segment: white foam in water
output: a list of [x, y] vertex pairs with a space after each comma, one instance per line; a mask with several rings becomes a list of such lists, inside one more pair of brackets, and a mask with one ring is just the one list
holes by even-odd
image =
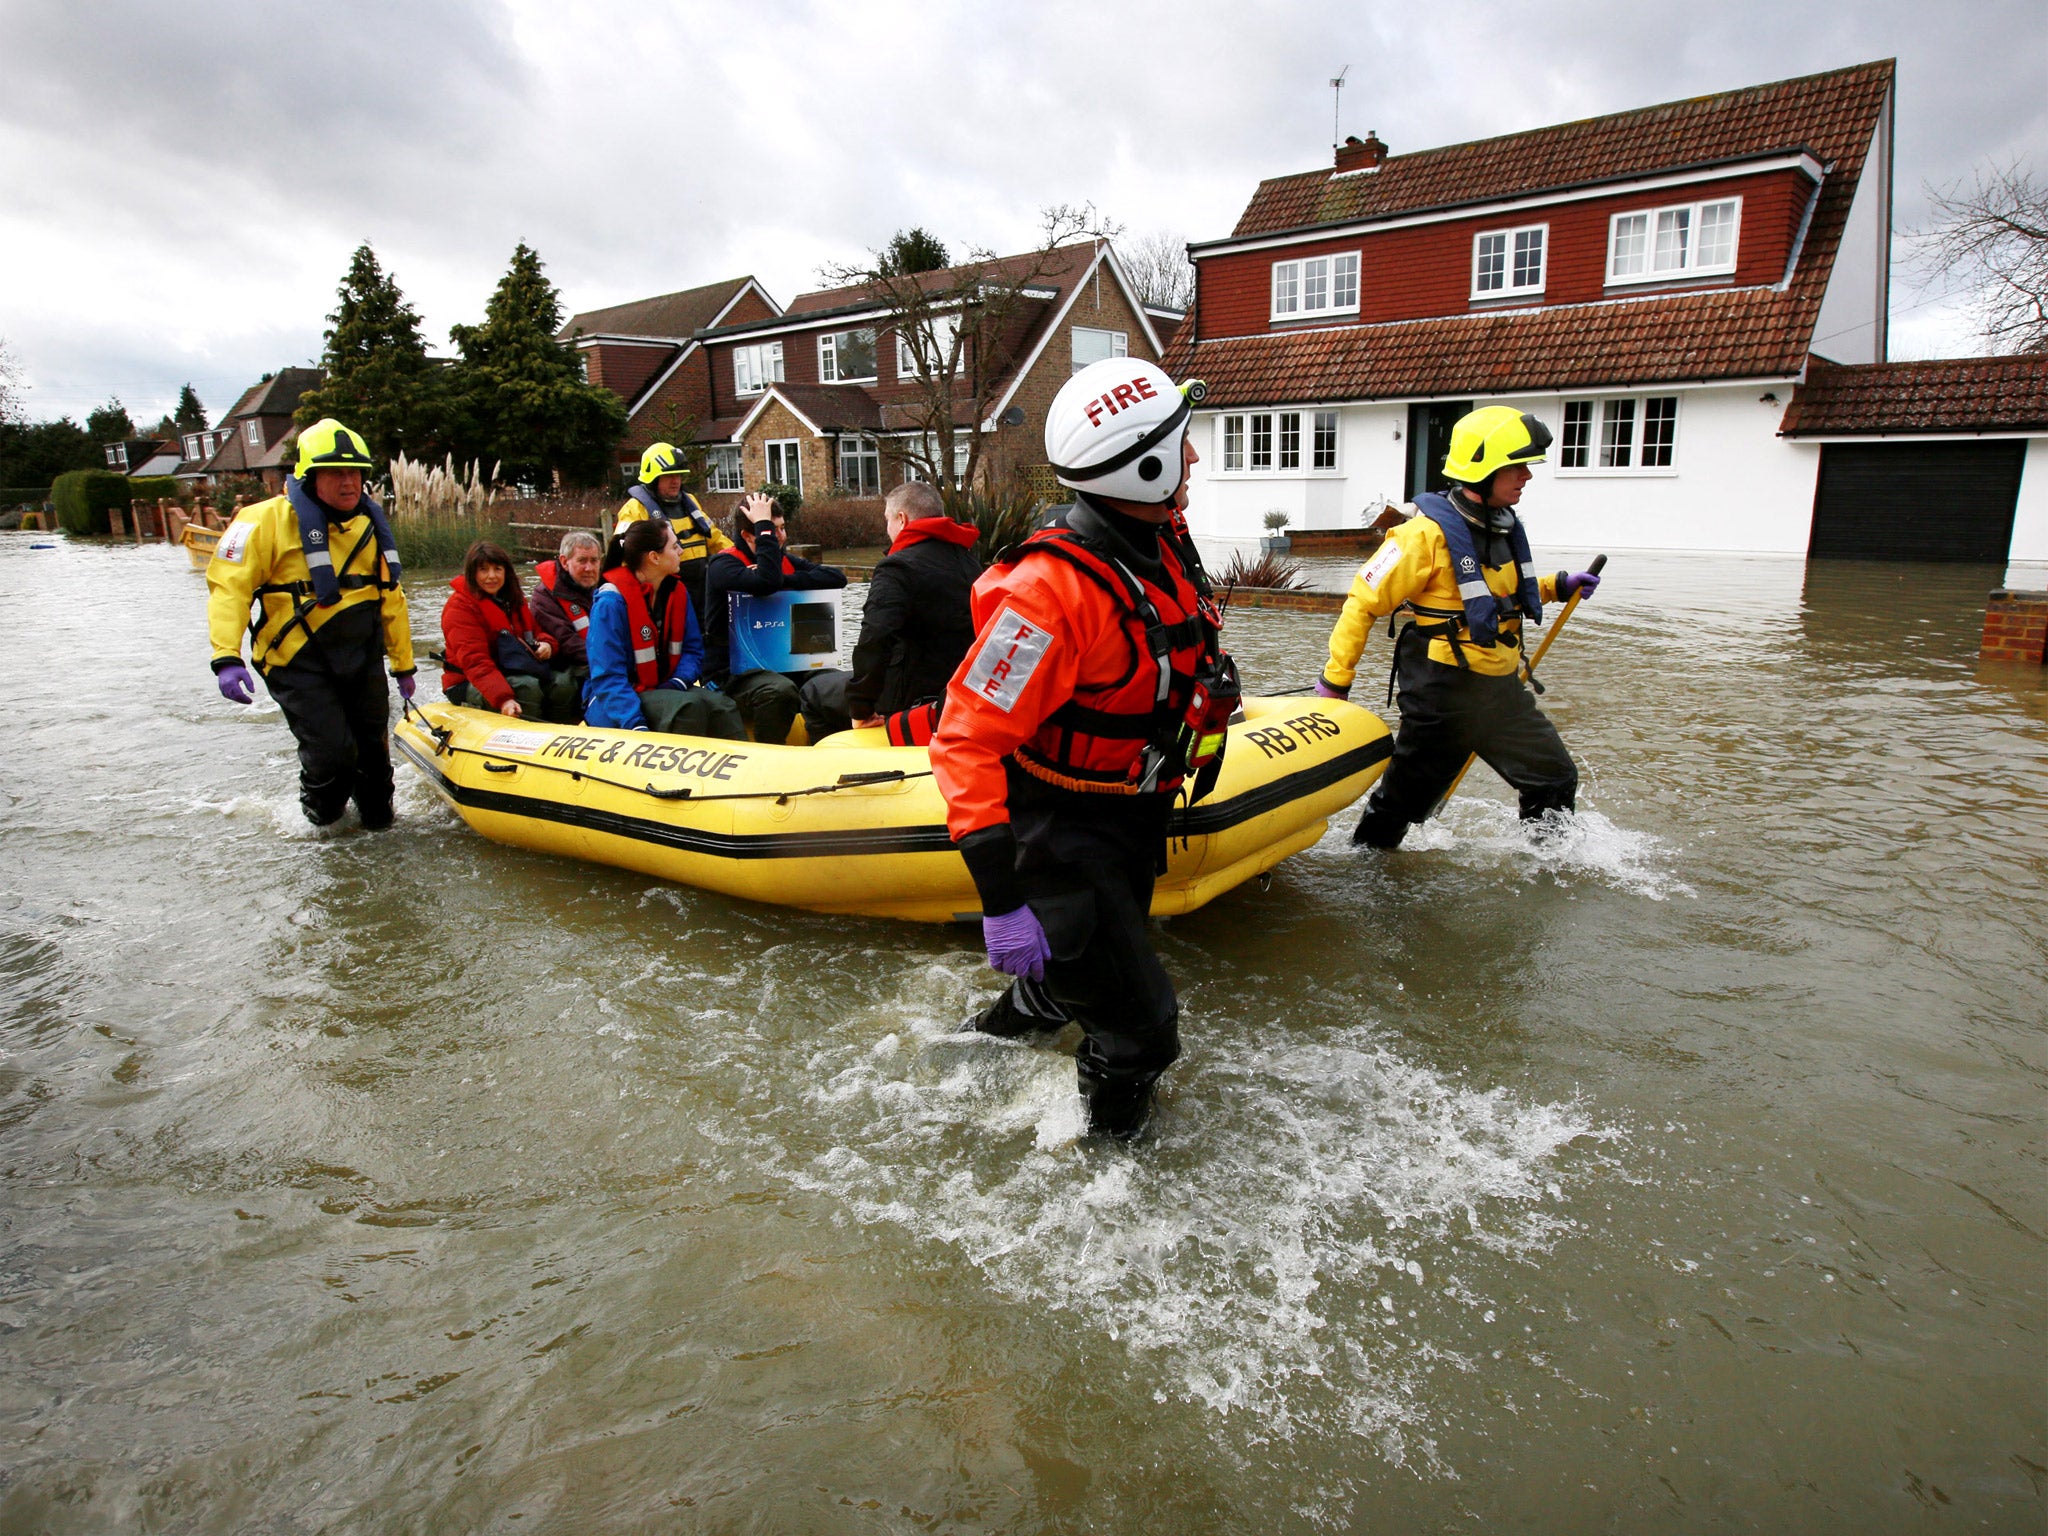
[[815, 1058], [809, 1105], [833, 1149], [792, 1167], [774, 1146], [756, 1145], [787, 1177], [871, 1222], [892, 1224], [971, 1263], [997, 1295], [1040, 1309], [1060, 1309], [1122, 1344], [1164, 1400], [1171, 1395], [1244, 1420], [1240, 1432], [1256, 1443], [1308, 1433], [1367, 1436], [1388, 1460], [1436, 1463], [1424, 1386], [1435, 1368], [1470, 1365], [1413, 1319], [1419, 1306], [1479, 1311], [1490, 1304], [1458, 1259], [1491, 1273], [1499, 1262], [1472, 1249], [1518, 1259], [1542, 1251], [1571, 1225], [1556, 1208], [1586, 1166], [1582, 1139], [1613, 1140], [1578, 1105], [1520, 1103], [1502, 1089], [1478, 1092], [1397, 1057], [1364, 1025], [1252, 1042], [1252, 1030], [1227, 1020], [1188, 1020], [1187, 1035], [1212, 1045], [1190, 1051], [1174, 1069], [1153, 1131], [1134, 1149], [1078, 1142], [1084, 1120], [1070, 1053], [953, 1032], [974, 1001], [964, 978], [938, 963], [908, 983], [901, 1003], [847, 1021]]
[[1473, 869], [1497, 869], [1507, 865], [1515, 875], [1546, 873], [1566, 884], [1583, 877], [1654, 901], [1697, 894], [1670, 870], [1670, 846], [1653, 834], [1621, 828], [1600, 812], [1582, 809], [1570, 814], [1551, 813], [1540, 822], [1522, 822], [1512, 804], [1475, 797], [1455, 798], [1440, 815], [1409, 829], [1402, 850], [1440, 852]]

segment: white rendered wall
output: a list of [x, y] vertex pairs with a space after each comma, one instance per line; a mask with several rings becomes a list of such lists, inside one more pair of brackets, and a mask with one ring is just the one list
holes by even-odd
[[[1775, 434], [1790, 386], [1753, 384], [1677, 390], [1680, 402], [1674, 466], [1669, 471], [1559, 471], [1554, 447], [1550, 462], [1539, 466], [1521, 505], [1535, 541], [1568, 549], [1694, 549], [1804, 554], [1808, 546], [1819, 456], [1818, 445], [1781, 439]], [[1407, 403], [1395, 402], [1342, 408], [1338, 476], [1222, 474], [1218, 412], [1197, 413], [1194, 438], [1201, 457], [1190, 488], [1189, 521], [1208, 557], [1254, 547], [1268, 509], [1286, 510], [1293, 530], [1362, 526], [1365, 509], [1401, 497], [1405, 482]], [[1563, 422], [1563, 396], [1545, 394], [1476, 402], [1505, 404], [1534, 413], [1558, 434]], [[2048, 487], [2048, 472], [2029, 478]]]
[[2048, 587], [2048, 438], [2029, 439], [2023, 466], [2008, 560], [2023, 571], [2008, 572], [2007, 582], [2033, 589]]
[[1881, 115], [1852, 203], [1816, 324], [1810, 350], [1837, 363], [1851, 364], [1885, 361], [1883, 317], [1888, 300], [1890, 167], [1887, 112]]

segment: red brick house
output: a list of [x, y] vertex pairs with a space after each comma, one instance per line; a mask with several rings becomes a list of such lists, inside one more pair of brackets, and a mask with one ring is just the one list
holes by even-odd
[[297, 437], [292, 416], [302, 396], [324, 382], [324, 370], [314, 367], [287, 367], [250, 387], [220, 419], [215, 430], [205, 434], [186, 434], [184, 446], [187, 460], [210, 438], [214, 445], [197, 472], [213, 483], [233, 478], [259, 478], [271, 493], [281, 492], [294, 464], [290, 450]]
[[[802, 293], [778, 314], [749, 319], [731, 317], [698, 333], [710, 395], [698, 441], [709, 449], [712, 505], [727, 507], [742, 489], [769, 483], [796, 485], [808, 499], [882, 494], [914, 471], [903, 456], [923, 440], [915, 357], [897, 338], [892, 310], [877, 291], [859, 286]], [[986, 271], [994, 283], [1026, 282], [996, 345], [997, 384], [981, 421], [972, 421], [971, 401], [962, 400], [954, 425], [989, 434], [982, 463], [1025, 471], [1043, 464], [1043, 423], [1052, 395], [1079, 365], [1115, 354], [1157, 359], [1165, 333], [1181, 317], [1143, 305], [1107, 240], [1088, 240], [1065, 246], [1047, 259], [1036, 253], [1003, 258]], [[932, 292], [953, 286], [963, 268], [929, 274]], [[956, 464], [965, 462], [956, 439]]]
[[630, 484], [637, 477], [639, 456], [654, 442], [692, 436], [698, 443], [715, 443], [708, 430], [715, 415], [709, 357], [698, 334], [720, 325], [773, 320], [782, 310], [753, 276], [742, 276], [670, 294], [575, 314], [558, 335], [577, 349], [588, 381], [612, 389], [628, 406], [628, 431], [616, 450], [621, 473]]
[[[1536, 412], [1558, 440], [1525, 500], [1539, 541], [1574, 548], [1689, 548], [1805, 552], [1833, 513], [1818, 504], [1823, 453], [1812, 432], [1779, 431], [1788, 406], [1816, 368], [1886, 364], [1895, 67], [1884, 61], [1481, 141], [1393, 156], [1375, 136], [1338, 147], [1331, 166], [1261, 182], [1230, 237], [1195, 244], [1196, 303], [1165, 359], [1173, 373], [1207, 380], [1190, 517], [1198, 535], [1238, 544], [1257, 535], [1264, 512], [1284, 510], [1297, 530], [1358, 526], [1380, 500], [1404, 501], [1437, 480], [1450, 423], [1473, 406], [1497, 402]], [[2015, 477], [1992, 540], [2019, 539], [2031, 524]], [[2026, 490], [2048, 498], [2048, 465]]]

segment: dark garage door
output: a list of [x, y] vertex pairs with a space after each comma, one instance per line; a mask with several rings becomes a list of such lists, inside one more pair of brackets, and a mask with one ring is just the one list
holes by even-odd
[[1809, 553], [1812, 557], [2004, 563], [2007, 558], [2025, 448], [2024, 440], [1824, 444], [1822, 449]]

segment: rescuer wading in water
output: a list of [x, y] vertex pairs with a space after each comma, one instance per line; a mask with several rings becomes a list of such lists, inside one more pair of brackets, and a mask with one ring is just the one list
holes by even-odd
[[404, 699], [413, 698], [415, 665], [396, 543], [382, 509], [362, 488], [371, 457], [362, 438], [330, 417], [303, 429], [286, 494], [245, 507], [223, 534], [207, 569], [209, 633], [219, 691], [232, 702], [249, 703], [255, 683], [241, 657], [245, 629], [252, 660], [298, 742], [301, 805], [308, 820], [320, 827], [338, 820], [353, 797], [365, 828], [383, 828], [393, 821], [393, 777], [387, 734], [386, 658]]
[[948, 805], [948, 826], [980, 894], [989, 963], [1015, 980], [970, 1027], [1005, 1037], [1058, 1028], [1071, 1017], [1084, 1031], [1076, 1066], [1093, 1134], [1133, 1137], [1148, 1117], [1155, 1079], [1178, 1056], [1178, 998], [1145, 932], [1154, 881], [1163, 864], [1169, 811], [1185, 781], [1196, 799], [1211, 784], [1238, 689], [1194, 550], [1177, 520], [1196, 453], [1187, 435], [1190, 401], [1155, 364], [1113, 358], [1084, 368], [1063, 386], [1049, 408], [1044, 441], [1058, 479], [1077, 493], [1062, 517], [999, 557], [973, 588], [974, 643], [950, 682], [930, 751], [933, 773]]
[[1519, 792], [1523, 820], [1574, 809], [1578, 775], [1567, 749], [1520, 676], [1523, 621], [1541, 622], [1541, 602], [1593, 594], [1600, 579], [1590, 572], [1535, 575], [1526, 534], [1514, 508], [1552, 439], [1548, 428], [1534, 416], [1500, 405], [1469, 412], [1453, 428], [1443, 473], [1458, 484], [1448, 496], [1431, 492], [1417, 496], [1418, 515], [1399, 524], [1355, 578], [1329, 644], [1329, 661], [1314, 690], [1325, 698], [1347, 698], [1371, 626], [1378, 618], [1407, 613], [1394, 642], [1392, 687], [1398, 687], [1401, 721], [1387, 770], [1368, 798], [1353, 840], [1383, 850], [1399, 846], [1409, 826], [1427, 817], [1474, 753]]

